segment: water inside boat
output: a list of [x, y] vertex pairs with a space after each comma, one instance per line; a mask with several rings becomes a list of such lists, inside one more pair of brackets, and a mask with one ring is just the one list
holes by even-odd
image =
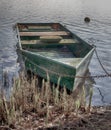
[[82, 58], [77, 58], [74, 54], [67, 46], [64, 46], [60, 48], [47, 48], [33, 49], [27, 49], [32, 52], [48, 58], [49, 58], [58, 62], [62, 62], [61, 63], [69, 65], [75, 67], [81, 62]]

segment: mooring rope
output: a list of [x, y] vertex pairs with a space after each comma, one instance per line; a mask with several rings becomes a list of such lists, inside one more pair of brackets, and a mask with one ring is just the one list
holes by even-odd
[[99, 63], [101, 67], [106, 74], [106, 75], [110, 75], [105, 68], [102, 63], [99, 57], [96, 49], [95, 48], [95, 53]]

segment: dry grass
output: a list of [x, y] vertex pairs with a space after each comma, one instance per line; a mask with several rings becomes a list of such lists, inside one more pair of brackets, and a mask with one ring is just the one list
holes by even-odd
[[[38, 79], [34, 77], [33, 77], [29, 83], [25, 77], [21, 75], [20, 78], [16, 79], [14, 79], [13, 88], [9, 101], [6, 101], [6, 99], [3, 93], [4, 92], [1, 92], [0, 97], [0, 125], [5, 125], [7, 124], [9, 126], [14, 127], [17, 125], [21, 126], [25, 123], [26, 123], [31, 126], [36, 127], [38, 127], [42, 125], [43, 128], [52, 124], [61, 125], [61, 121], [64, 117], [68, 118], [67, 117], [73, 114], [74, 116], [78, 116], [81, 108], [82, 111], [86, 111], [86, 106], [85, 93], [84, 86], [83, 89], [82, 94], [78, 95], [76, 99], [74, 99], [72, 94], [68, 95], [66, 90], [65, 87], [64, 87], [62, 92], [59, 91], [59, 87], [60, 77], [58, 80], [58, 84], [55, 88], [55, 85], [50, 85], [50, 80], [48, 74], [47, 75], [47, 81], [43, 80], [42, 83], [42, 87], [37, 86], [38, 82]], [[32, 117], [36, 120], [38, 125], [36, 126], [31, 125], [33, 124], [28, 123], [29, 119], [30, 121]], [[91, 107], [91, 104], [92, 92], [90, 98], [88, 108]]]

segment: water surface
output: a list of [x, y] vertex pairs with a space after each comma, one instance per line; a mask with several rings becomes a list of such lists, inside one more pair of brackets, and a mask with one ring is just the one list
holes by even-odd
[[[78, 35], [86, 41], [92, 44], [96, 45], [97, 51], [102, 63], [108, 72], [111, 73], [111, 14], [110, 16], [111, 9], [110, 4], [111, 6], [111, 1], [109, 0], [58, 0], [10, 0], [6, 1], [4, 0], [0, 0], [0, 82], [2, 82], [2, 78], [3, 72], [6, 72], [9, 76], [9, 81], [13, 75], [17, 75], [17, 73], [20, 68], [19, 63], [17, 63], [17, 60], [18, 56], [16, 52], [16, 48], [17, 40], [15, 33], [13, 29], [13, 25], [18, 22], [32, 22], [36, 23], [41, 22], [60, 22], [63, 24], [74, 33]], [[96, 105], [100, 105], [111, 104], [111, 94], [110, 96], [111, 88], [111, 78], [101, 78], [97, 79], [93, 79], [95, 80], [95, 84], [93, 84], [94, 89], [93, 104]], [[90, 65], [89, 68], [92, 76], [93, 75], [98, 75], [104, 74], [104, 72], [98, 62], [96, 55], [94, 55]], [[91, 22], [88, 24], [84, 23], [84, 18], [87, 16], [91, 18]], [[88, 81], [87, 84], [91, 84]]]

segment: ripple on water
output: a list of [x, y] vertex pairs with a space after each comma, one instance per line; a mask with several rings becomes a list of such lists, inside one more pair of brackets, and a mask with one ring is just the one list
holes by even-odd
[[[13, 75], [15, 73], [19, 70], [19, 66], [20, 65], [16, 64], [17, 60], [17, 56], [15, 46], [17, 42], [16, 37], [15, 35], [12, 27], [15, 23], [20, 22], [60, 22], [60, 21], [65, 25], [72, 31], [91, 44], [95, 44], [97, 48], [98, 54], [102, 62], [108, 71], [110, 71], [111, 69], [111, 57], [110, 59], [111, 53], [111, 23], [111, 15], [110, 17], [111, 7], [110, 9], [111, 1], [109, 0], [101, 0], [95, 0], [91, 1], [87, 0], [83, 1], [84, 0], [59, 0], [61, 1], [53, 0], [21, 0], [11, 0], [7, 1], [3, 0], [0, 0], [0, 78], [1, 80], [2, 67], [4, 63], [4, 71], [8, 69], [9, 75]], [[100, 88], [102, 93], [105, 97], [104, 98], [105, 103], [111, 103], [111, 97], [109, 92], [111, 91], [110, 82], [111, 84], [111, 78], [106, 79], [95, 79], [96, 84], [94, 85], [94, 89], [93, 104], [97, 104], [99, 105], [103, 104], [102, 99], [102, 98], [98, 89], [96, 88]], [[90, 68], [91, 74], [102, 74], [104, 73], [99, 64], [95, 55], [94, 55], [89, 68]], [[88, 24], [84, 23], [84, 18], [87, 16], [91, 18], [91, 22]]]

